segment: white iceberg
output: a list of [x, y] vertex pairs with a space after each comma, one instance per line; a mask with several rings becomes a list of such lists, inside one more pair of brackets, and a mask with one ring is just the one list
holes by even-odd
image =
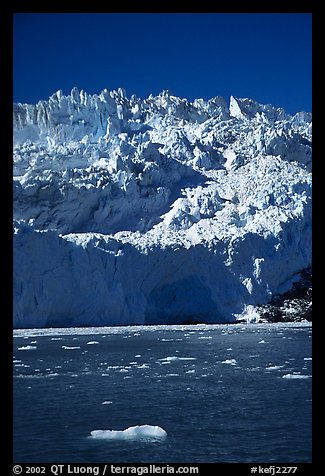
[[311, 375], [297, 374], [286, 374], [282, 376], [282, 378], [289, 379], [306, 379], [311, 378]]
[[232, 365], [236, 365], [237, 363], [236, 359], [227, 359], [221, 362], [222, 363]]
[[169, 356], [164, 358], [159, 359], [159, 361], [164, 362], [184, 361], [196, 360], [196, 358], [192, 357], [183, 357], [173, 356]]
[[148, 441], [153, 440], [159, 440], [163, 439], [167, 437], [167, 432], [162, 428], [158, 426], [146, 425], [141, 425], [139, 426], [133, 426], [128, 428], [124, 430], [95, 430], [91, 431], [91, 438], [97, 439], [112, 440], [144, 440]]

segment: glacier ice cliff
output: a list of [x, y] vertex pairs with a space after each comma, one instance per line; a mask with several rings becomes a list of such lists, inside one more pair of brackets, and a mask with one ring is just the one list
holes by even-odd
[[274, 296], [288, 291], [299, 278], [300, 273], [311, 265], [311, 182], [312, 123], [311, 114], [302, 111], [291, 117], [282, 109], [260, 104], [251, 99], [230, 98], [229, 107], [222, 97], [190, 101], [176, 97], [167, 91], [143, 100], [134, 95], [128, 98], [123, 88], [92, 95], [74, 88], [68, 96], [59, 91], [35, 105], [14, 104], [14, 328], [178, 323], [189, 322], [219, 323], [235, 321], [256, 306], [270, 302]]

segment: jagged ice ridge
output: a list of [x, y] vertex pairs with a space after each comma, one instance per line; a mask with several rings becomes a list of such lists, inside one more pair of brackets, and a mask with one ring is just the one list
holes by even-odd
[[67, 97], [60, 91], [34, 105], [14, 104], [14, 324], [15, 328], [179, 323], [188, 322], [232, 322], [271, 300], [273, 296], [287, 291], [299, 277], [299, 273], [311, 264], [311, 114], [302, 112], [290, 117], [284, 110], [247, 99], [230, 98], [229, 108], [224, 98], [216, 97], [207, 101], [198, 98], [192, 102], [174, 96], [167, 91], [143, 100], [133, 95], [129, 99], [123, 89], [91, 95], [74, 88]]

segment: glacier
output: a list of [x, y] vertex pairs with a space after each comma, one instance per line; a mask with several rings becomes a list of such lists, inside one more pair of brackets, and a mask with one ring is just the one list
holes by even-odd
[[209, 100], [178, 98], [168, 91], [143, 99], [127, 95], [123, 88], [92, 95], [74, 88], [68, 96], [59, 91], [35, 105], [17, 103], [13, 109], [13, 185], [14, 251], [13, 256], [14, 328], [202, 323], [227, 323], [256, 314], [256, 309], [291, 289], [304, 270], [311, 266], [312, 245], [311, 209], [312, 115], [304, 111], [290, 116], [283, 109], [257, 103], [254, 99], [230, 97], [229, 106], [225, 99], [218, 96]]

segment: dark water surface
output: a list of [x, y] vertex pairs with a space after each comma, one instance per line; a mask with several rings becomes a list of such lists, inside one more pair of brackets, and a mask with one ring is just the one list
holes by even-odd
[[[311, 462], [311, 326], [306, 324], [238, 324], [234, 325], [102, 328], [74, 329], [14, 330], [14, 463], [133, 462], [159, 463], [224, 462]], [[167, 433], [167, 438], [160, 440], [107, 440], [90, 438], [90, 432], [94, 430], [124, 430], [132, 425], [160, 425]]]

